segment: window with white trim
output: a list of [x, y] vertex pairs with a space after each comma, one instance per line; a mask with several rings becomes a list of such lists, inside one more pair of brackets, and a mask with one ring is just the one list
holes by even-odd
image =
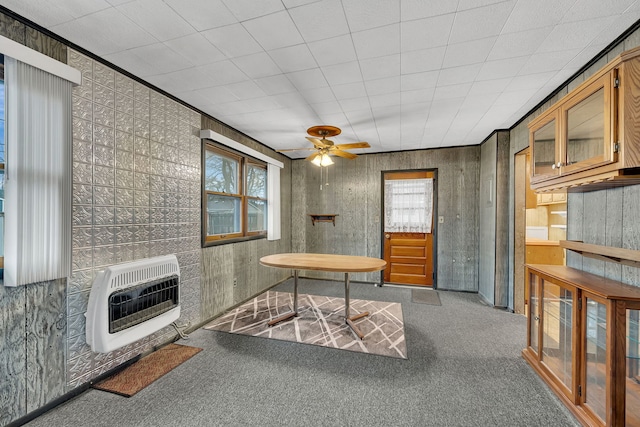
[[203, 222], [204, 244], [247, 238], [266, 236], [267, 232], [267, 168], [266, 164], [247, 156], [207, 143], [204, 149], [203, 198]]

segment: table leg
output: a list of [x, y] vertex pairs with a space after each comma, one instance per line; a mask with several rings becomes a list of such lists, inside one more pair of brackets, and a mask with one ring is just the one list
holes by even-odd
[[361, 340], [364, 338], [364, 334], [359, 330], [353, 322], [354, 321], [367, 316], [370, 314], [368, 311], [350, 317], [350, 296], [349, 292], [350, 288], [350, 282], [349, 273], [345, 273], [345, 320], [347, 324], [353, 331]]
[[272, 326], [278, 323], [289, 319], [298, 316], [298, 270], [294, 270], [294, 285], [293, 310], [278, 317], [269, 321], [267, 326]]

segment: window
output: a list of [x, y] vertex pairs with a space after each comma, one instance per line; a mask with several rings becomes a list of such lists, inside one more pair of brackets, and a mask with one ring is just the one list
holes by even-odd
[[205, 244], [214, 242], [258, 236], [266, 236], [267, 230], [267, 170], [266, 165], [249, 157], [238, 154], [229, 150], [225, 150], [211, 144], [205, 144], [205, 150], [203, 194], [204, 199], [203, 228]]

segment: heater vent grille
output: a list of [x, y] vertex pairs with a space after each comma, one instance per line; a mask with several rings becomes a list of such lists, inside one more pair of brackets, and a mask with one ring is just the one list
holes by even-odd
[[144, 322], [170, 310], [177, 306], [179, 302], [179, 279], [176, 275], [164, 279], [151, 281], [137, 286], [119, 290], [113, 293], [109, 297], [109, 333], [115, 333]]

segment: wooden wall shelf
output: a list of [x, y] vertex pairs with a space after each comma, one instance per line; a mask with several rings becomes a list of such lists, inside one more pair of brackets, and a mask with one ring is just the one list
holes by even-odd
[[560, 240], [560, 246], [566, 249], [579, 253], [584, 256], [596, 259], [623, 264], [630, 265], [636, 267], [640, 266], [640, 251], [635, 250], [584, 243], [580, 241]]
[[307, 214], [311, 217], [312, 223], [314, 227], [316, 222], [332, 222], [335, 228], [335, 220], [338, 215], [339, 217], [339, 214]]

